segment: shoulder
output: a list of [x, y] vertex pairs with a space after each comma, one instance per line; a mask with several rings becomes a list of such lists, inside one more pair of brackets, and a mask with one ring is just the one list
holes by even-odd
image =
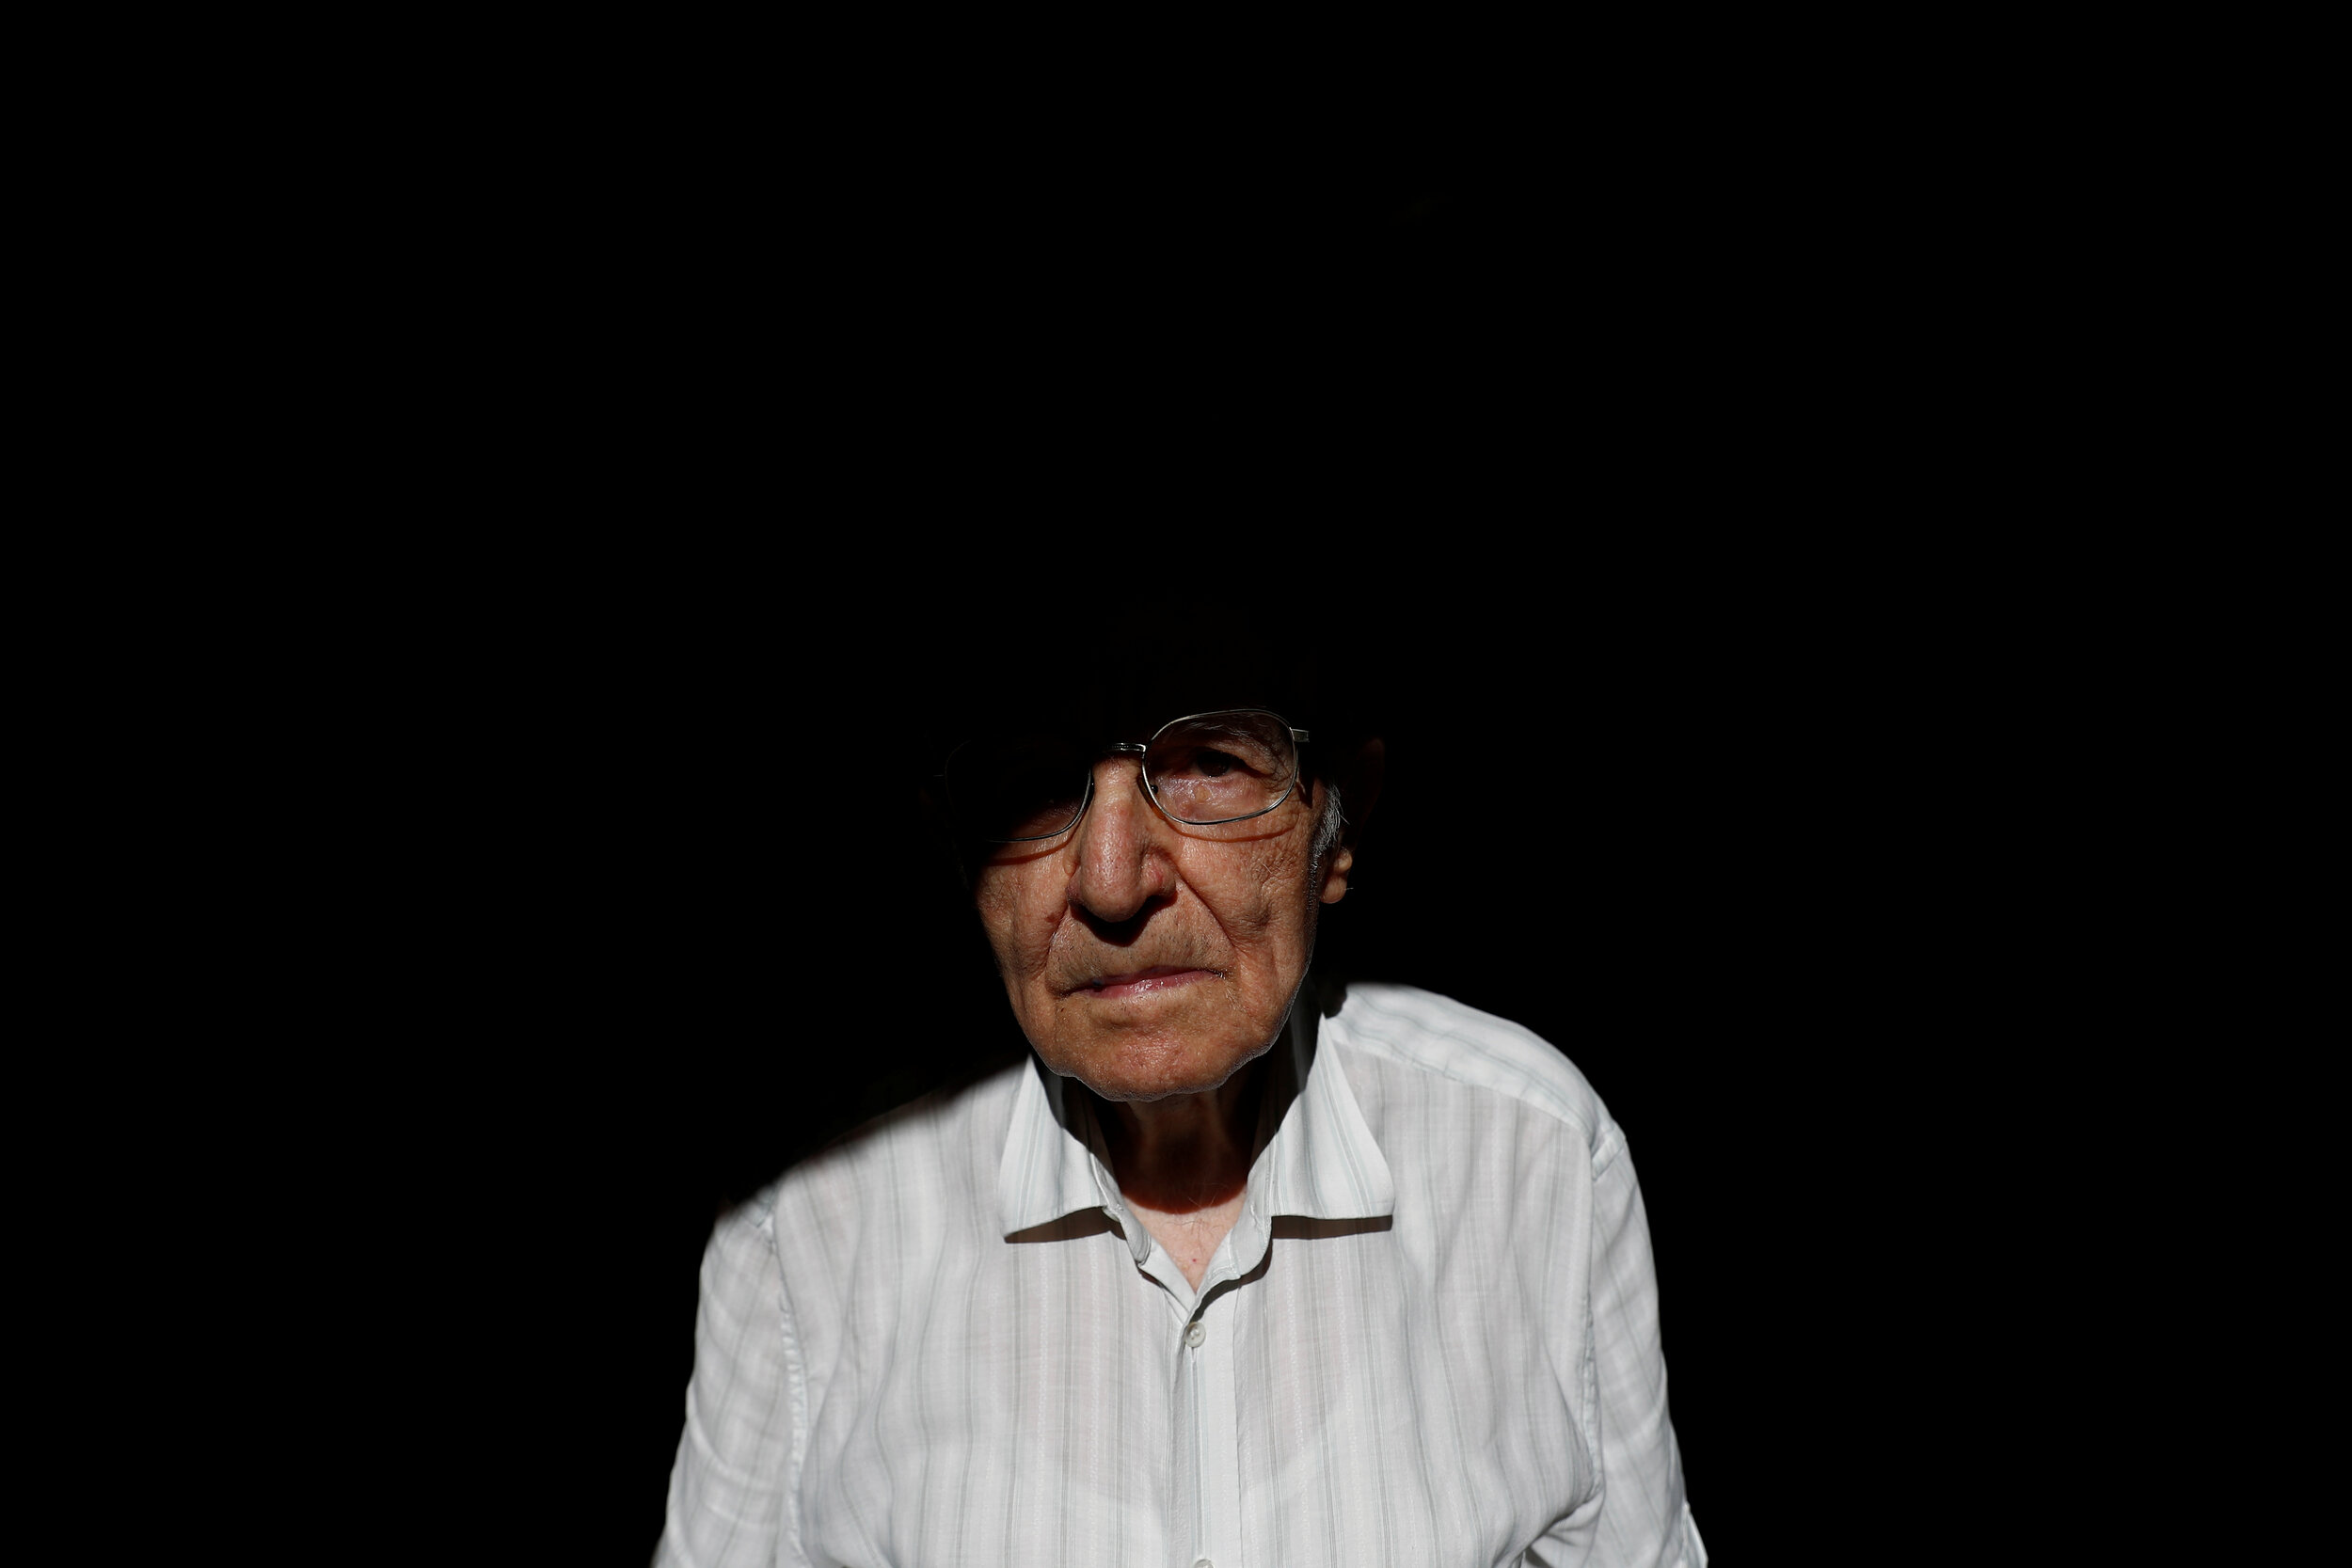
[[1525, 1027], [1437, 993], [1404, 985], [1350, 983], [1341, 1011], [1323, 1024], [1327, 1037], [1343, 1048], [1358, 1051], [1431, 1083], [1500, 1096], [1528, 1112], [1563, 1123], [1590, 1148], [1596, 1167], [1612, 1163], [1623, 1137], [1594, 1087], [1562, 1052]]
[[899, 1220], [913, 1212], [946, 1217], [983, 1199], [993, 1205], [996, 1174], [1019, 1074], [1028, 1070], [1026, 1057], [982, 1077], [924, 1096], [864, 1125], [794, 1165], [747, 1205], [755, 1213], [772, 1216], [772, 1232], [781, 1236], [816, 1230], [840, 1234], [878, 1216]]

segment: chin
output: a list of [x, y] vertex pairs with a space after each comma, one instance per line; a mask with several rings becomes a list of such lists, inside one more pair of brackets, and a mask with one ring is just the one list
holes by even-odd
[[1080, 1039], [1057, 1041], [1054, 1053], [1040, 1052], [1051, 1069], [1078, 1078], [1104, 1100], [1150, 1101], [1181, 1094], [1212, 1092], [1267, 1049], [1271, 1039], [1251, 1040], [1248, 1036], [1226, 1039], [1124, 1031]]

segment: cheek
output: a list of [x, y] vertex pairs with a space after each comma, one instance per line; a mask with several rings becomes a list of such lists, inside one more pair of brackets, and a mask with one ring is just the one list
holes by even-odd
[[976, 884], [976, 905], [988, 940], [1001, 966], [1015, 974], [1036, 969], [1051, 942], [1053, 925], [1046, 912], [1058, 901], [1041, 899], [1041, 878], [1021, 875], [1009, 868], [984, 873]]
[[1227, 867], [1218, 895], [1213, 897], [1222, 927], [1239, 943], [1272, 954], [1302, 942], [1314, 904], [1302, 856], [1292, 852], [1285, 842], [1252, 847], [1253, 851], [1243, 865]]

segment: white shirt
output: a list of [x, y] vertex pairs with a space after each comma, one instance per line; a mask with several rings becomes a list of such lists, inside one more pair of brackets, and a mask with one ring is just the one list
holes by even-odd
[[1196, 1291], [1128, 1208], [1110, 1174], [1089, 1101], [1033, 1060], [958, 1094], [919, 1101], [807, 1162], [717, 1227], [704, 1262], [697, 1354], [658, 1564], [681, 1568], [967, 1564], [1079, 1568], [1422, 1568], [1457, 1564], [1705, 1565], [1668, 1418], [1655, 1279], [1645, 1213], [1624, 1136], [1582, 1076], [1552, 1048], [1518, 1026], [1417, 989], [1357, 984], [1327, 1019], [1303, 991], [1273, 1073], [1242, 1212]]

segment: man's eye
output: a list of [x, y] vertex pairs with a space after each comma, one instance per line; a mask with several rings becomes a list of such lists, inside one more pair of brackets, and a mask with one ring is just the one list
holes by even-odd
[[1247, 776], [1258, 771], [1248, 759], [1224, 751], [1202, 747], [1188, 750], [1169, 759], [1154, 775], [1174, 779], [1218, 780], [1232, 776]]

